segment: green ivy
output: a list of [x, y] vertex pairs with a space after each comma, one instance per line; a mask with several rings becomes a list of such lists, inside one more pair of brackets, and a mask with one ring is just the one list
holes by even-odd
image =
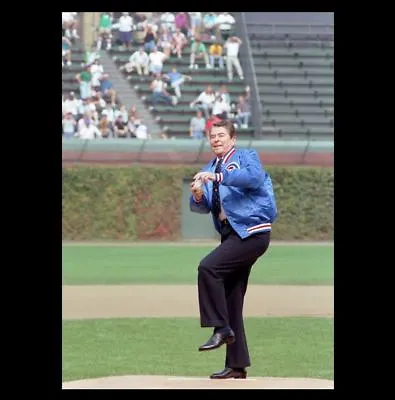
[[[64, 240], [137, 240], [152, 239], [175, 240], [180, 239], [181, 213], [182, 181], [185, 176], [193, 176], [200, 167], [180, 166], [162, 166], [100, 167], [77, 167], [65, 168], [63, 174], [63, 221], [62, 232]], [[272, 238], [278, 240], [333, 240], [333, 207], [334, 175], [333, 168], [293, 167], [266, 167], [271, 174], [274, 185], [278, 209], [278, 217], [273, 227]]]

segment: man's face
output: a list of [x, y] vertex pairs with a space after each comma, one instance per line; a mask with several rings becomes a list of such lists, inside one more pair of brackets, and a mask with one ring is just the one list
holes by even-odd
[[236, 137], [231, 138], [229, 133], [225, 127], [212, 127], [209, 138], [210, 138], [210, 144], [213, 151], [218, 157], [222, 157], [224, 155], [235, 145]]

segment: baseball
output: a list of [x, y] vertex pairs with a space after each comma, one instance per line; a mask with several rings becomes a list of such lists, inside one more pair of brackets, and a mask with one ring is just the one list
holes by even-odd
[[192, 184], [192, 188], [198, 190], [196, 189], [201, 189], [203, 184], [203, 182], [198, 178], [199, 179], [195, 179]]

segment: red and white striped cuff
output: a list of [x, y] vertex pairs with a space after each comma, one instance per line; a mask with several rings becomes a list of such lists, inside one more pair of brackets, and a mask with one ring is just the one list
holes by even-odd
[[265, 224], [261, 224], [253, 226], [249, 228], [247, 228], [247, 231], [250, 233], [263, 230], [271, 230], [271, 223], [263, 223]]
[[216, 175], [216, 180], [219, 184], [220, 183], [223, 181], [223, 173], [221, 172], [222, 173], [218, 173], [214, 174]]

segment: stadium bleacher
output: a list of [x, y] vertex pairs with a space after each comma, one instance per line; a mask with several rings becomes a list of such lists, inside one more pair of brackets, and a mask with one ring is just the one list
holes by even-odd
[[[333, 139], [334, 125], [334, 41], [333, 26], [302, 24], [286, 24], [258, 25], [247, 21], [246, 27], [256, 75], [259, 94], [262, 106], [262, 128], [273, 128], [271, 137], [299, 139], [313, 138], [326, 140]], [[232, 102], [237, 102], [238, 97], [244, 93], [247, 82], [239, 79], [236, 74], [230, 84], [227, 80], [226, 70], [206, 69], [203, 59], [196, 60], [199, 69], [189, 69], [190, 43], [183, 50], [183, 57], [179, 59], [173, 56], [164, 62], [163, 74], [169, 72], [174, 65], [179, 72], [192, 76], [192, 80], [182, 85], [182, 97], [175, 106], [158, 105], [151, 111], [162, 128], [167, 128], [167, 132], [174, 137], [189, 137], [189, 121], [196, 113], [196, 109], [190, 107], [190, 102], [196, 98], [210, 83], [216, 92], [222, 83], [227, 86]], [[62, 71], [62, 93], [73, 91], [78, 92], [78, 84], [75, 80], [75, 75], [80, 71], [84, 58], [85, 50], [74, 44], [72, 50], [73, 64]], [[151, 91], [149, 87], [152, 77], [141, 77], [134, 72], [128, 78], [129, 87], [136, 91], [148, 109]], [[112, 50], [107, 50], [119, 68], [126, 63], [133, 52], [138, 49], [141, 43], [136, 37], [130, 49], [126, 52], [118, 47], [115, 34]], [[238, 128], [239, 136], [247, 138], [254, 136], [254, 127]], [[116, 21], [120, 13], [113, 13]], [[241, 59], [241, 64], [249, 61]]]
[[334, 59], [333, 28], [326, 25], [312, 25], [300, 22], [296, 24], [274, 24], [270, 25], [247, 23], [247, 27], [259, 89], [260, 98], [263, 108], [263, 126], [272, 126], [280, 137], [333, 139], [334, 123]]

